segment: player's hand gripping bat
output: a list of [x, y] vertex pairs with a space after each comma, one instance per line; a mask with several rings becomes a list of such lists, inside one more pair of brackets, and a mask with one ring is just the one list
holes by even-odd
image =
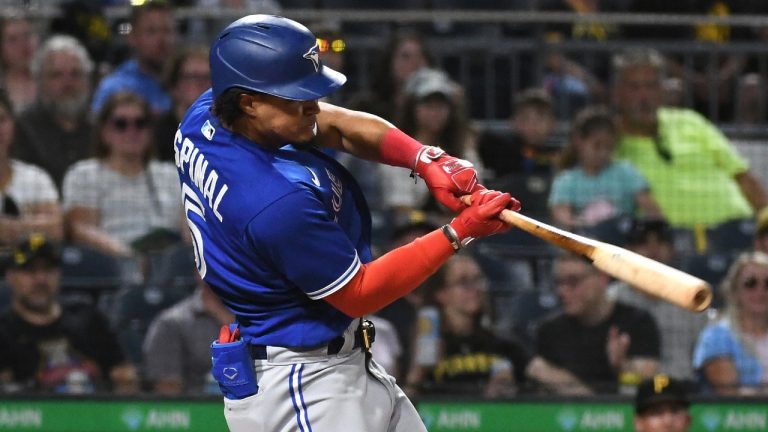
[[[712, 299], [712, 289], [707, 282], [681, 271], [617, 246], [585, 237], [557, 228], [510, 210], [503, 210], [499, 216], [501, 220], [559, 247], [583, 256], [592, 261], [593, 265], [607, 274], [625, 282], [636, 289], [691, 311], [700, 312], [708, 307]], [[468, 203], [468, 197], [463, 197], [464, 202]]]

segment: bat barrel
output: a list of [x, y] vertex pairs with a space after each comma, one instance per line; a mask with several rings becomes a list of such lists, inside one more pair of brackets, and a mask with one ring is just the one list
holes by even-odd
[[594, 266], [616, 278], [626, 282], [636, 289], [653, 296], [663, 299], [688, 310], [698, 312], [705, 310], [712, 301], [712, 289], [708, 283], [691, 275], [656, 261], [619, 247], [598, 241], [597, 245], [591, 255]]
[[695, 292], [694, 296], [691, 300], [691, 304], [689, 309], [699, 312], [704, 311], [711, 303], [713, 296], [711, 288], [705, 286]]

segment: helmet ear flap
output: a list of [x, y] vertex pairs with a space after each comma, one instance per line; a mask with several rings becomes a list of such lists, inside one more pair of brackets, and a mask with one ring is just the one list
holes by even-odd
[[292, 100], [314, 100], [325, 96], [344, 84], [346, 76], [322, 65], [319, 60], [317, 38], [304, 26], [288, 18], [266, 15], [250, 15], [237, 20], [224, 29], [216, 39], [210, 51], [210, 65], [213, 94], [216, 99], [229, 88], [236, 87]]

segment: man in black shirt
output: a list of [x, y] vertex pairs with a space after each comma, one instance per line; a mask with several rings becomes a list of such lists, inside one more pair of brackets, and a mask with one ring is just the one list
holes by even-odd
[[[584, 259], [575, 255], [562, 255], [555, 263], [555, 280], [563, 311], [541, 323], [537, 336], [537, 355], [555, 373], [570, 374], [575, 378], [575, 382], [566, 382], [562, 385], [586, 385], [592, 392], [605, 393], [617, 392], [619, 379], [637, 383], [640, 379], [651, 377], [659, 370], [660, 338], [655, 321], [649, 313], [622, 303], [613, 301], [605, 295], [610, 278], [593, 267]], [[568, 391], [564, 388], [555, 388], [556, 391]]]
[[40, 234], [32, 234], [15, 246], [5, 277], [12, 295], [10, 307], [0, 314], [0, 387], [5, 391], [35, 391], [59, 393], [88, 393], [107, 390], [128, 394], [137, 390], [137, 374], [135, 368], [125, 361], [125, 357], [108, 325], [106, 318], [90, 306], [81, 305], [63, 306], [57, 299], [60, 282], [60, 255], [57, 247]]

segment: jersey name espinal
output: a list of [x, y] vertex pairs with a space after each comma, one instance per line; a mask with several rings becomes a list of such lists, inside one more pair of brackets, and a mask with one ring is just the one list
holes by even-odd
[[181, 130], [177, 130], [174, 141], [175, 164], [182, 173], [187, 172], [193, 184], [203, 195], [203, 199], [207, 199], [209, 207], [220, 222], [223, 222], [223, 218], [218, 209], [229, 187], [225, 182], [218, 186], [219, 175], [214, 168], [208, 170], [208, 162], [204, 156], [189, 138], [184, 138], [181, 133]]

